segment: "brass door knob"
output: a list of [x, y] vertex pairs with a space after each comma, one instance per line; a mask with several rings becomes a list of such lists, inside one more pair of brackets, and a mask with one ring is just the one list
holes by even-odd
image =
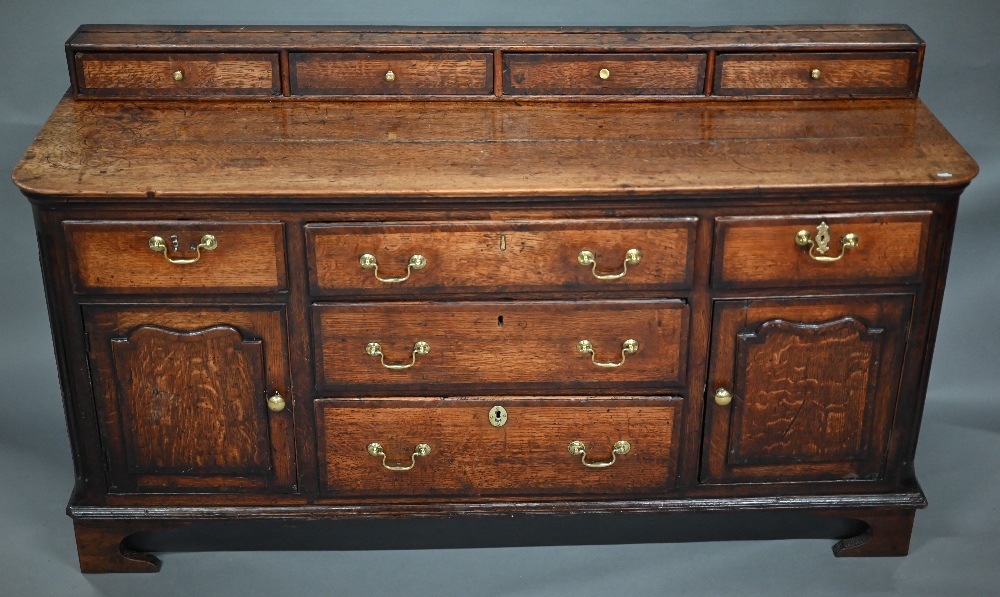
[[725, 406], [731, 403], [733, 396], [731, 392], [724, 388], [720, 387], [716, 389], [714, 396], [715, 403], [720, 406]]
[[394, 81], [396, 77], [394, 71], [390, 70], [385, 73], [385, 80], [390, 82]]
[[178, 81], [182, 81], [184, 78], [184, 74], [182, 70], [177, 70], [172, 73], [172, 76], [173, 80]]
[[599, 76], [602, 80], [606, 80], [610, 77], [610, 73], [609, 69], [605, 68], [601, 68], [599, 72]]
[[282, 395], [278, 392], [274, 392], [267, 400], [267, 405], [269, 409], [273, 412], [278, 412], [283, 411], [286, 405], [286, 402]]
[[818, 80], [820, 79], [822, 74], [820, 70], [818, 69], [811, 69], [809, 75], [812, 80]]

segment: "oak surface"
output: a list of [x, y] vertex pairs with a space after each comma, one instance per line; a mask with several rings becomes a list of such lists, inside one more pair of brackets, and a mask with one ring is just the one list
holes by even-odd
[[911, 310], [910, 296], [866, 296], [847, 298], [781, 298], [746, 301], [720, 301], [716, 303], [709, 394], [722, 387], [734, 394], [729, 405], [707, 403], [702, 479], [706, 483], [746, 482], [787, 483], [815, 480], [831, 481], [878, 480], [883, 473], [883, 462], [902, 364], [901, 348]]
[[362, 53], [334, 52], [306, 54], [289, 53], [290, 89], [291, 94], [312, 95], [424, 95], [429, 94], [452, 95], [484, 95], [493, 91], [493, 55], [489, 53], [440, 53], [384, 52]]
[[618, 196], [653, 195], [669, 202], [669, 195], [756, 191], [804, 192], [810, 190], [953, 186], [969, 181], [979, 170], [974, 162], [919, 100], [716, 103], [561, 104], [413, 103], [288, 102], [284, 103], [175, 102], [159, 103], [77, 102], [62, 100], [14, 172], [14, 180], [24, 191], [41, 196], [186, 200], [210, 198], [369, 198], [377, 202], [389, 197], [433, 197]]
[[[283, 225], [279, 223], [242, 222], [154, 221], [66, 221], [63, 225], [71, 255], [74, 288], [81, 293], [117, 292], [151, 294], [175, 294], [206, 291], [255, 292], [273, 292], [287, 287]], [[149, 241], [154, 236], [162, 237], [167, 249], [167, 254], [150, 250]], [[197, 249], [206, 233], [216, 237], [216, 249]], [[171, 263], [167, 258], [175, 260], [198, 260], [193, 263]]]
[[[552, 386], [565, 387], [668, 387], [682, 382], [684, 372], [683, 347], [687, 340], [688, 308], [682, 301], [599, 301], [441, 302], [415, 305], [404, 303], [349, 304], [323, 303], [313, 307], [316, 375], [320, 389], [347, 391], [398, 388], [450, 387], [489, 383], [491, 388]], [[405, 370], [387, 370], [380, 358], [366, 355], [366, 345], [378, 341], [387, 365], [416, 364]], [[630, 338], [640, 343], [637, 352], [626, 356], [621, 367], [600, 367], [593, 363], [622, 363], [622, 344]], [[415, 342], [428, 342], [431, 352], [411, 358]], [[594, 357], [577, 349], [580, 340], [592, 341]]]
[[[221, 53], [214, 54], [154, 53], [80, 53], [75, 58], [80, 95], [87, 96], [124, 98], [137, 97], [195, 96], [222, 93], [239, 96], [270, 96], [280, 92], [280, 80], [277, 54]], [[180, 73], [180, 78], [175, 78], [175, 73]]]
[[[612, 220], [598, 219], [538, 222], [482, 222], [366, 225], [310, 224], [306, 226], [311, 286], [315, 295], [410, 296], [414, 293], [536, 291], [542, 290], [619, 291], [686, 288], [692, 285], [694, 218]], [[427, 261], [422, 269], [413, 269], [405, 282], [379, 282], [373, 270], [361, 268], [359, 258], [366, 253], [376, 257], [379, 277], [405, 277], [411, 255], [422, 255]], [[641, 260], [626, 267], [624, 262], [628, 250], [639, 249]], [[582, 265], [579, 260], [580, 251], [591, 251], [596, 265]], [[600, 279], [596, 277], [621, 275], [618, 279]]]
[[[504, 55], [504, 93], [517, 96], [578, 95], [616, 95], [630, 97], [648, 95], [694, 95], [703, 93], [706, 59], [706, 54], [602, 53], [577, 54], [509, 53]], [[601, 77], [602, 70], [606, 71], [607, 77]]]
[[[925, 45], [907, 26], [822, 26], [711, 28], [330, 28], [87, 26], [67, 44], [72, 96], [62, 100], [12, 176], [32, 203], [77, 480], [70, 504], [83, 571], [155, 571], [156, 558], [131, 551], [128, 535], [203, 521], [327, 521], [340, 518], [650, 513], [763, 510], [786, 522], [805, 514], [864, 520], [872, 529], [838, 543], [837, 555], [905, 555], [915, 510], [927, 504], [912, 469], [959, 197], [978, 167], [916, 97]], [[794, 240], [799, 229], [814, 237], [821, 221], [829, 225], [833, 255], [848, 231], [860, 241], [837, 262], [817, 262]], [[219, 247], [189, 264], [171, 263], [148, 245], [151, 235], [163, 236], [170, 259], [191, 259], [204, 234], [216, 235]], [[620, 438], [634, 443], [611, 467], [589, 469], [566, 449], [570, 440], [585, 442], [588, 462], [607, 462]], [[623, 256], [632, 248], [644, 255], [619, 279], [599, 280], [577, 259], [581, 250], [594, 252], [599, 274], [624, 273]], [[388, 463], [407, 464], [417, 441], [433, 446], [409, 471], [389, 471], [366, 448], [382, 442]], [[427, 260], [406, 282], [379, 282], [359, 259], [374, 254], [382, 276], [400, 277], [415, 253]], [[498, 404], [510, 413], [505, 426], [489, 424]], [[266, 98], [237, 95], [240, 88], [272, 93]], [[417, 341], [428, 342], [426, 354], [412, 354]], [[639, 346], [621, 359], [626, 338]], [[124, 102], [100, 94], [134, 94]], [[174, 79], [174, 63], [189, 69]]]
[[721, 54], [716, 58], [715, 82], [714, 89], [716, 94], [728, 96], [758, 95], [765, 96], [806, 96], [853, 97], [888, 96], [911, 97], [916, 96], [916, 84], [918, 57], [916, 52], [883, 52], [819, 53], [800, 52], [796, 53], [754, 54]]
[[[319, 400], [316, 407], [323, 493], [330, 495], [431, 495], [496, 494], [525, 495], [563, 493], [609, 494], [653, 492], [672, 485], [676, 446], [675, 417], [681, 402], [676, 398], [596, 398], [554, 399], [542, 397], [500, 398], [416, 399], [348, 401]], [[570, 442], [583, 441], [590, 464], [611, 462], [613, 445], [621, 439], [631, 444], [629, 453], [615, 457], [615, 464], [604, 468], [588, 468], [567, 449]], [[390, 471], [383, 467], [382, 458], [370, 455], [366, 448], [373, 441], [383, 445], [388, 466], [409, 466], [416, 443], [430, 444], [431, 454], [416, 458], [410, 471]], [[496, 404], [505, 407], [508, 417], [503, 426], [493, 426], [488, 419]]]
[[[713, 271], [713, 286], [717, 288], [732, 288], [798, 285], [806, 283], [821, 286], [844, 286], [849, 288], [865, 284], [910, 283], [918, 281], [923, 267], [932, 214], [928, 212], [869, 212], [861, 214], [836, 213], [793, 216], [728, 217], [716, 219], [716, 259]], [[814, 249], [810, 257], [810, 247], [796, 244], [795, 239], [799, 230], [805, 230], [815, 242], [821, 223], [829, 225], [828, 251], [823, 255]], [[858, 239], [857, 247], [844, 250], [843, 239], [848, 234], [855, 234]], [[818, 260], [813, 257], [835, 258], [841, 255], [840, 259], [834, 262]]]
[[[108, 470], [108, 491], [119, 493], [146, 492], [288, 492], [294, 487], [296, 474], [292, 415], [294, 398], [290, 390], [285, 324], [281, 307], [197, 305], [87, 305], [83, 309], [90, 350], [89, 355]], [[267, 396], [274, 391], [282, 392], [289, 404], [285, 411], [276, 413], [266, 410]]]

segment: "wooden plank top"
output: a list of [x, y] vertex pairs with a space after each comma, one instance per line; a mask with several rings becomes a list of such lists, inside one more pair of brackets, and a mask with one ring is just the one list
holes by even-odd
[[238, 26], [217, 27], [114, 25], [84, 25], [66, 42], [71, 51], [126, 51], [130, 50], [229, 51], [260, 49], [324, 51], [411, 50], [417, 47], [427, 50], [516, 50], [638, 51], [711, 49], [738, 50], [750, 47], [756, 50], [803, 48], [825, 50], [866, 48], [871, 49], [915, 49], [924, 43], [907, 25], [814, 25], [723, 27], [677, 27], [667, 28], [633, 27], [578, 28], [568, 27], [465, 28], [429, 27], [292, 27]]
[[64, 97], [13, 173], [13, 181], [30, 195], [78, 198], [263, 199], [367, 199], [379, 197], [552, 197], [666, 195], [717, 195], [724, 192], [800, 191], [902, 187], [963, 186], [977, 174], [978, 166], [919, 100], [878, 100], [714, 102], [391, 102], [305, 101], [284, 102], [108, 101], [75, 102]]

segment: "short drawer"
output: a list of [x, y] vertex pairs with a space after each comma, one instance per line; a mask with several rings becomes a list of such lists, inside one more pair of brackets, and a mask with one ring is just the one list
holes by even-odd
[[695, 95], [703, 93], [706, 67], [706, 54], [636, 53], [590, 53], [568, 54], [528, 53], [505, 53], [504, 58], [504, 94], [511, 95]]
[[867, 96], [910, 97], [915, 95], [918, 64], [918, 54], [913, 52], [795, 53], [750, 54], [719, 54], [715, 68], [714, 95], [727, 96], [808, 96], [831, 97], [863, 97]]
[[418, 389], [431, 386], [464, 389], [481, 382], [516, 388], [548, 387], [571, 388], [675, 387], [683, 383], [688, 319], [688, 305], [677, 300], [654, 301], [577, 301], [444, 303], [342, 304], [324, 303], [313, 306], [316, 377], [320, 388], [344, 393], [359, 389], [369, 393], [376, 384], [381, 391], [392, 388]]
[[78, 53], [75, 58], [77, 74], [78, 95], [100, 97], [272, 96], [280, 94], [280, 79], [277, 54], [222, 53]]
[[306, 226], [311, 285], [314, 295], [394, 295], [411, 297], [434, 293], [474, 293], [504, 291], [525, 291], [634, 289], [675, 289], [691, 287], [696, 218], [655, 219], [531, 222], [487, 222], [365, 225], [311, 224]]
[[493, 94], [493, 55], [489, 53], [436, 53], [379, 52], [375, 53], [293, 53], [289, 55], [291, 94], [296, 95], [484, 95]]
[[813, 286], [918, 283], [922, 276], [932, 212], [901, 212], [718, 218], [716, 222], [716, 244], [713, 268], [713, 287], [722, 288], [785, 286]]
[[440, 398], [336, 400], [322, 399], [315, 402], [321, 493], [328, 496], [495, 495], [580, 494], [627, 494], [660, 492], [673, 488], [679, 433], [674, 431], [682, 401], [678, 398], [490, 398]]
[[206, 291], [252, 292], [273, 292], [287, 287], [284, 245], [283, 224], [276, 222], [208, 222], [172, 221], [106, 222], [68, 221], [63, 223], [68, 249], [74, 289], [78, 293], [192, 293]]

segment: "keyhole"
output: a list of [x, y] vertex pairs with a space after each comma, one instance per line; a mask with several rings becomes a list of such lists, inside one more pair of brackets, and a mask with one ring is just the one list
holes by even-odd
[[179, 240], [177, 236], [178, 235], [171, 235], [170, 237], [171, 245], [173, 249], [176, 253], [179, 249]]
[[498, 327], [503, 327], [504, 324], [503, 317], [502, 315], [497, 317], [499, 318], [497, 319], [498, 323]]
[[498, 422], [501, 418], [501, 415], [499, 410], [496, 410], [494, 414], [495, 416], [495, 418]]

